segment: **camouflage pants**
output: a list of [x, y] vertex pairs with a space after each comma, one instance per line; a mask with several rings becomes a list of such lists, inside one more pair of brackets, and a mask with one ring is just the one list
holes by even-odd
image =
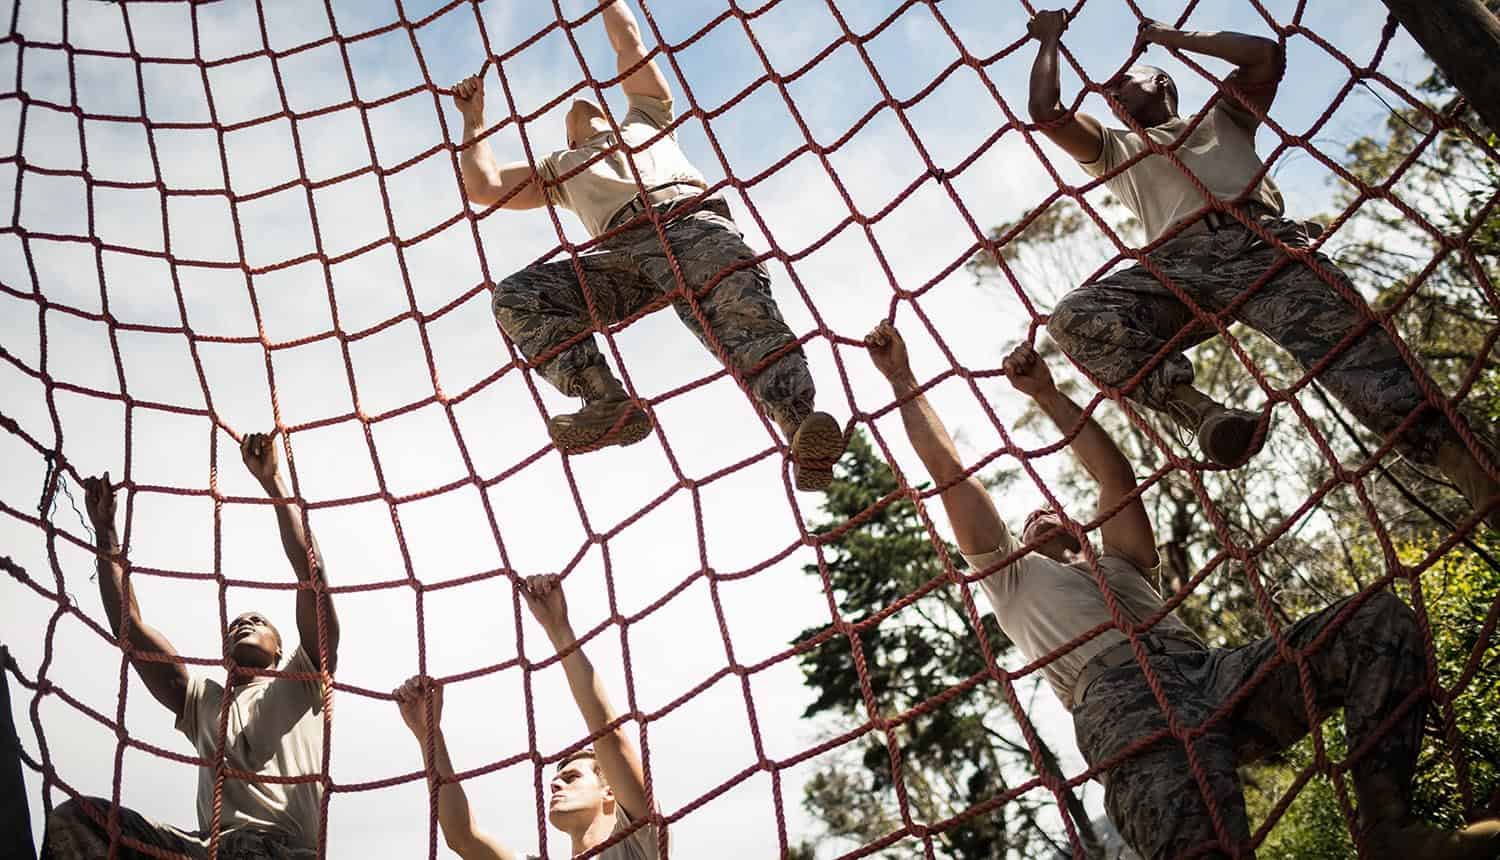
[[[762, 408], [783, 426], [796, 427], [812, 410], [815, 389], [804, 355], [772, 298], [769, 273], [763, 264], [742, 265], [756, 255], [745, 244], [723, 200], [711, 199], [663, 226], [673, 255], [710, 331], [723, 347], [734, 370], [747, 376], [771, 355], [781, 354], [746, 382]], [[500, 327], [528, 359], [537, 363], [542, 376], [566, 395], [589, 398], [582, 375], [589, 368], [608, 369], [593, 337], [588, 304], [571, 259], [532, 266], [501, 281], [494, 290], [493, 310]], [[705, 346], [709, 346], [704, 327], [680, 292], [666, 252], [650, 223], [620, 233], [608, 242], [604, 251], [579, 257], [596, 310], [604, 324], [617, 323], [664, 296], [674, 296], [677, 314]], [[705, 292], [706, 283], [736, 264], [743, 264]], [[658, 205], [659, 212], [672, 208], [672, 203]]]
[[[1296, 665], [1281, 661], [1239, 703], [1192, 744], [1228, 839], [1220, 842], [1203, 792], [1193, 777], [1183, 743], [1167, 736], [1102, 774], [1107, 814], [1144, 860], [1198, 856], [1251, 858], [1250, 831], [1236, 768], [1288, 747], [1310, 731]], [[1414, 613], [1392, 593], [1383, 591], [1372, 594], [1306, 658], [1320, 712], [1343, 707], [1349, 750], [1356, 750], [1407, 696], [1425, 683], [1425, 660]], [[1277, 654], [1276, 642], [1268, 637], [1238, 648], [1154, 655], [1149, 661], [1183, 727], [1202, 726]], [[1130, 664], [1099, 674], [1073, 712], [1078, 746], [1089, 763], [1103, 763], [1139, 740], [1167, 728], [1167, 722], [1138, 665]], [[1372, 797], [1407, 801], [1419, 750], [1425, 700], [1408, 709], [1352, 766], [1356, 794], [1363, 802]], [[1305, 650], [1354, 599], [1349, 597], [1283, 630], [1288, 646]]]
[[[69, 799], [53, 809], [47, 820], [40, 860], [101, 860], [109, 856], [110, 838], [106, 824], [110, 801], [100, 798]], [[208, 837], [150, 820], [131, 810], [120, 806], [118, 815], [121, 838], [114, 856], [120, 860], [136, 860], [140, 858], [181, 856], [197, 860], [208, 857]], [[217, 854], [218, 860], [311, 860], [317, 856], [316, 850], [296, 846], [282, 834], [249, 830], [233, 830], [221, 833]], [[146, 847], [142, 849], [126, 844], [126, 838]]]
[[[1150, 363], [1179, 331], [1187, 330], [1127, 395], [1135, 402], [1163, 411], [1175, 385], [1192, 383], [1195, 369], [1182, 352], [1213, 337], [1217, 332], [1198, 323], [1191, 311], [1141, 264], [1070, 291], [1058, 304], [1047, 325], [1050, 335], [1072, 359], [1108, 386], [1122, 386]], [[1260, 331], [1292, 354], [1305, 369], [1322, 360], [1362, 319], [1360, 313], [1307, 266], [1293, 262], [1286, 265], [1232, 312], [1233, 318]], [[1149, 255], [1153, 263], [1207, 313], [1223, 311], [1285, 255], [1246, 229], [1234, 227], [1179, 237]], [[1321, 371], [1317, 379], [1365, 426], [1385, 437], [1425, 401], [1415, 373], [1402, 358], [1386, 332], [1372, 326]], [[1430, 412], [1413, 424], [1399, 441], [1403, 453], [1420, 463], [1433, 464], [1437, 448], [1448, 438], [1447, 422]], [[1301, 223], [1278, 218], [1264, 222], [1268, 230], [1287, 246], [1305, 247], [1308, 240]], [[1317, 261], [1349, 287], [1348, 278], [1325, 256], [1317, 254]]]

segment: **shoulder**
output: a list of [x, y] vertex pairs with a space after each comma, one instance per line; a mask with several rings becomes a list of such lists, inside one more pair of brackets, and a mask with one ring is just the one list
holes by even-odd
[[629, 108], [625, 122], [636, 121], [650, 125], [658, 129], [662, 129], [670, 125], [674, 119], [673, 100], [669, 98], [664, 99], [640, 94], [631, 94], [626, 98]]

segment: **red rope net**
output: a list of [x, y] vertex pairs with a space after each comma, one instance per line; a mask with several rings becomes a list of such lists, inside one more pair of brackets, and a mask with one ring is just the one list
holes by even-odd
[[[489, 133], [516, 133], [526, 159], [535, 164], [545, 150], [530, 124], [575, 95], [601, 101], [619, 78], [589, 75], [579, 30], [595, 22], [596, 10], [570, 16], [553, 0], [554, 20], [513, 44], [494, 44], [475, 0], [452, 0], [421, 15], [409, 14], [397, 0], [393, 20], [358, 32], [340, 32], [333, 2], [324, 0], [332, 35], [293, 46], [274, 47], [264, 8], [256, 8], [261, 48], [207, 59], [201, 42], [203, 5], [184, 8], [192, 49], [185, 56], [154, 56], [138, 47], [143, 9], [137, 2], [114, 5], [127, 50], [107, 50], [73, 43], [70, 26], [79, 4], [65, 4], [60, 11], [60, 39], [30, 35], [19, 3], [1, 45], [16, 56], [13, 84], [0, 100], [18, 115], [16, 153], [0, 160], [16, 176], [9, 222], [0, 234], [18, 241], [32, 283], [0, 283], [0, 292], [39, 320], [40, 349], [35, 359], [7, 344], [0, 355], [10, 369], [39, 383], [44, 392], [51, 440], [0, 410], [10, 449], [25, 449], [49, 467], [38, 514], [0, 500], [0, 511], [27, 539], [44, 541], [51, 577], [4, 558], [7, 574], [53, 606], [39, 665], [26, 669], [13, 659], [5, 669], [32, 694], [29, 712], [38, 747], [22, 757], [41, 776], [47, 809], [58, 791], [74, 797], [76, 776], [58, 772], [40, 704], [49, 697], [116, 734], [112, 801], [129, 803], [122, 763], [127, 749], [216, 772], [214, 841], [224, 778], [256, 777], [160, 747], [133, 736], [125, 727], [127, 660], [120, 660], [117, 710], [102, 712], [48, 678], [58, 656], [53, 643], [61, 621], [79, 621], [104, 640], [115, 641], [91, 613], [69, 598], [58, 547], [93, 552], [89, 537], [53, 523], [47, 512], [68, 482], [81, 480], [64, 444], [67, 427], [60, 395], [118, 404], [124, 410], [125, 449], [131, 451], [135, 421], [152, 412], [183, 416], [208, 427], [210, 467], [205, 489], [160, 482], [132, 468], [128, 453], [121, 485], [129, 490], [123, 542], [129, 556], [136, 499], [157, 494], [209, 498], [214, 508], [214, 560], [211, 572], [126, 563], [130, 576], [204, 583], [217, 589], [222, 626], [227, 620], [229, 588], [296, 588], [224, 574], [220, 513], [228, 506], [268, 502], [223, 492], [216, 467], [223, 440], [242, 438], [216, 407], [216, 386], [202, 353], [210, 345], [237, 345], [261, 350], [270, 390], [267, 391], [294, 496], [303, 499], [293, 438], [334, 426], [352, 425], [362, 433], [375, 467], [376, 490], [303, 505], [306, 512], [374, 502], [390, 509], [403, 572], [389, 579], [357, 584], [333, 584], [333, 594], [410, 589], [417, 604], [417, 667], [428, 671], [424, 602], [432, 592], [537, 573], [512, 566], [500, 517], [487, 491], [506, 484], [553, 450], [545, 445], [497, 471], [479, 465], [460, 428], [459, 407], [505, 381], [521, 379], [541, 416], [549, 412], [529, 363], [507, 342], [508, 360], [463, 390], [446, 391], [434, 356], [434, 328], [517, 265], [486, 257], [479, 226], [496, 211], [467, 208], [413, 234], [400, 228], [401, 197], [392, 188], [404, 173], [437, 156], [458, 176], [458, 142], [444, 132], [441, 140], [390, 164], [382, 157], [370, 115], [403, 99], [429, 94], [437, 111], [449, 111], [446, 81], [433, 79], [419, 35], [440, 20], [469, 12], [489, 59], [485, 69], [497, 70], [504, 115]], [[825, 1], [840, 33], [831, 43], [789, 73], [778, 71], [752, 24], [785, 1], [773, 0], [751, 9], [733, 0], [683, 39], [666, 39], [654, 0], [638, 3], [645, 31], [656, 40], [652, 55], [682, 94], [674, 129], [700, 124], [722, 178], [705, 193], [741, 192], [745, 211], [770, 245], [756, 260], [784, 262], [790, 284], [814, 319], [798, 343], [827, 343], [851, 413], [850, 426], [867, 425], [888, 462], [897, 462], [875, 421], [897, 409], [898, 403], [871, 404], [854, 396], [844, 349], [863, 349], [859, 339], [832, 330], [793, 264], [817, 251], [846, 229], [864, 234], [889, 287], [888, 301], [869, 301], [870, 318], [892, 318], [903, 305], [937, 346], [949, 368], [931, 378], [921, 390], [959, 379], [984, 408], [1001, 444], [974, 463], [971, 473], [1010, 455], [1051, 504], [1062, 505], [1033, 460], [1066, 446], [1078, 429], [1036, 451], [1014, 442], [1006, 423], [986, 402], [979, 386], [999, 369], [965, 368], [921, 302], [977, 254], [987, 255], [1029, 317], [1031, 337], [1046, 317], [1003, 253], [1051, 204], [1072, 200], [1116, 250], [1099, 275], [1123, 260], [1142, 260], [1160, 275], [1140, 250], [1129, 246], [1086, 195], [1104, 180], [1078, 185], [1041, 147], [1037, 128], [1027, 123], [994, 82], [999, 65], [1013, 56], [1029, 56], [1030, 44], [1022, 35], [998, 51], [982, 57], [971, 52], [949, 12], [934, 0], [904, 0], [870, 28], [857, 31], [834, 0]], [[1040, 774], [942, 821], [919, 821], [903, 788], [901, 730], [917, 718], [947, 705], [950, 693], [900, 713], [888, 712], [871, 688], [862, 648], [852, 648], [868, 719], [853, 729], [790, 755], [772, 756], [763, 739], [750, 681], [754, 675], [842, 636], [851, 639], [940, 588], [976, 581], [984, 574], [956, 569], [856, 624], [843, 618], [828, 594], [831, 618], [822, 634], [754, 663], [739, 662], [721, 597], [721, 584], [755, 576], [809, 547], [829, 592], [824, 548], [866, 518], [814, 536], [788, 483], [787, 500], [796, 514], [799, 539], [783, 549], [738, 572], [714, 571], [701, 495], [704, 489], [762, 461], [780, 462], [779, 442], [705, 473], [694, 473], [680, 460], [658, 420], [656, 432], [673, 483], [644, 506], [607, 529], [592, 521], [570, 459], [563, 458], [562, 473], [586, 535], [583, 544], [561, 572], [571, 572], [592, 546], [602, 546], [609, 616], [582, 639], [585, 643], [617, 629], [622, 641], [628, 706], [618, 722], [638, 724], [648, 788], [660, 810], [648, 822], [669, 827], [760, 772], [769, 775], [775, 801], [774, 827], [782, 854], [798, 843], [787, 827], [784, 776], [789, 770], [869, 735], [881, 736], [887, 749], [901, 822], [887, 834], [842, 856], [869, 856], [905, 840], [921, 844], [923, 856], [935, 857], [934, 838], [969, 818], [993, 814], [1016, 798], [1036, 790], [1052, 795], [1062, 809], [1066, 795], [1112, 765], [1110, 761], [1067, 777], [1052, 776], [1038, 752], [1039, 734], [1017, 689], [1018, 679], [1100, 633], [1095, 628], [1054, 653], [1013, 671], [1001, 667], [980, 623], [980, 612], [967, 588], [964, 604], [989, 669], [959, 685], [999, 684]], [[1229, 329], [1230, 313], [1212, 314], [1164, 279], [1202, 323], [1215, 329], [1270, 403], [1285, 404], [1331, 465], [1326, 481], [1253, 544], [1235, 538], [1196, 470], [1202, 466], [1173, 452], [1172, 445], [1127, 405], [1129, 418], [1163, 454], [1162, 465], [1141, 481], [1143, 493], [1176, 469], [1194, 473], [1193, 487], [1222, 547], [1175, 596], [1167, 609], [1176, 609], [1213, 571], [1237, 561], [1247, 574], [1260, 613], [1280, 644], [1279, 660], [1293, 661], [1301, 674], [1304, 707], [1315, 722], [1324, 715], [1316, 705], [1305, 654], [1283, 641], [1272, 586], [1258, 572], [1257, 558], [1333, 491], [1352, 486], [1382, 546], [1387, 573], [1370, 591], [1398, 582], [1409, 590], [1429, 656], [1429, 688], [1445, 727], [1460, 792], [1468, 809], [1476, 808], [1462, 744], [1458, 743], [1454, 699], [1472, 682], [1500, 619], [1500, 601], [1487, 614], [1461, 675], [1445, 689], [1432, 666], [1433, 640], [1418, 578], [1476, 528], [1476, 512], [1415, 564], [1403, 564], [1361, 479], [1371, 476], [1395, 444], [1395, 433], [1356, 467], [1340, 465], [1337, 453], [1295, 396], [1368, 327], [1381, 326], [1398, 345], [1407, 363], [1421, 366], [1392, 319], [1444, 259], [1457, 256], [1468, 269], [1492, 312], [1500, 303], [1474, 248], [1475, 235], [1496, 207], [1496, 198], [1476, 201], [1468, 230], [1455, 234], [1438, 226], [1392, 190], [1419, 159], [1431, 155], [1441, 134], [1458, 134], [1494, 160], [1492, 145], [1451, 113], [1436, 113], [1377, 67], [1396, 31], [1388, 24], [1373, 58], [1360, 64], [1303, 23], [1305, 3], [1297, 3], [1288, 17], [1277, 18], [1259, 0], [1246, 1], [1282, 40], [1304, 40], [1334, 59], [1348, 74], [1327, 110], [1303, 134], [1262, 116], [1276, 143], [1264, 156], [1268, 172], [1280, 157], [1295, 151], [1313, 159], [1358, 191], [1311, 249], [1285, 249], [1336, 289], [1347, 289], [1310, 256], [1367, 201], [1386, 203], [1441, 250], [1377, 311], [1356, 294], [1344, 294], [1364, 315], [1364, 323], [1295, 383], [1278, 388]], [[661, 791], [652, 783], [651, 726], [725, 678], [738, 678], [757, 760], [692, 800]], [[708, 587], [729, 665], [654, 712], [638, 707], [627, 632], [692, 583], [703, 579]], [[1421, 114], [1428, 127], [1386, 182], [1372, 186], [1314, 143], [1339, 106], [1363, 82], [1377, 82]], [[433, 584], [418, 577], [397, 510], [401, 505], [475, 487], [501, 559], [499, 568]], [[691, 498], [700, 570], [635, 613], [623, 612], [616, 591], [638, 585], [619, 581], [610, 562], [610, 542], [677, 493]], [[246, 194], [219, 187], [182, 187], [170, 178], [161, 138], [173, 131], [212, 133], [224, 177], [232, 173], [225, 140], [232, 135], [289, 119], [296, 175]], [[935, 183], [969, 230], [969, 246], [922, 284], [903, 283], [892, 258], [900, 249], [883, 247], [875, 228], [894, 209]], [[954, 183], [1000, 142], [1020, 138], [1056, 186], [1030, 214], [994, 235], [988, 232]], [[784, 248], [749, 193], [804, 155], [816, 160], [849, 213], [805, 248]], [[377, 455], [375, 434], [382, 424], [431, 406], [440, 411], [455, 437], [462, 476], [409, 492], [394, 491]], [[833, 158], [880, 114], [889, 110], [925, 168], [875, 211], [860, 207]], [[353, 352], [361, 342], [403, 323], [414, 323], [434, 393], [381, 411], [361, 405]], [[912, 112], [960, 69], [968, 69], [980, 80], [992, 103], [975, 107], [997, 112], [1004, 122], [964, 156], [944, 163], [927, 145]], [[847, 47], [868, 72], [880, 101], [832, 140], [819, 141], [794, 96], [794, 87], [813, 68]], [[803, 142], [756, 173], [740, 173], [731, 162], [713, 122], [763, 88], [776, 94], [799, 131]], [[352, 409], [300, 422], [283, 420], [276, 355], [326, 341], [336, 347], [340, 360], [325, 373], [343, 373], [352, 392]], [[924, 8], [957, 57], [907, 99], [894, 96], [870, 44], [914, 8]], [[134, 335], [169, 335], [186, 339], [203, 405], [133, 394], [121, 341]], [[272, 337], [254, 279], [308, 264], [322, 272], [332, 325], [291, 338]], [[336, 266], [374, 253], [393, 253], [406, 308], [363, 327], [345, 324], [334, 285]], [[527, 748], [459, 774], [466, 779], [520, 765], [535, 768], [538, 829], [544, 829], [543, 768], [592, 739], [582, 738], [557, 755], [539, 749], [531, 675], [559, 659], [526, 656], [517, 599], [517, 657], [441, 678], [447, 684], [519, 669], [524, 675]], [[681, 56], [718, 28], [741, 32], [758, 65], [754, 79], [720, 104], [705, 104], [684, 71]], [[314, 197], [319, 192], [360, 177], [377, 185], [388, 236], [343, 251], [330, 252]], [[414, 246], [457, 226], [468, 230], [477, 249], [481, 279], [425, 310], [411, 261]], [[238, 272], [245, 280], [256, 331], [216, 334], [194, 329], [181, 273], [188, 269]], [[116, 280], [105, 289], [107, 254], [151, 259], [164, 264], [180, 319], [166, 325], [123, 320], [112, 310], [129, 288]], [[255, 263], [246, 207], [283, 192], [305, 197], [314, 251], [287, 259]], [[584, 74], [583, 81], [525, 113], [519, 106], [513, 77], [521, 54], [545, 38], [564, 37]], [[59, 379], [51, 371], [60, 344], [48, 332], [75, 318], [107, 327], [116, 391]], [[195, 197], [225, 200], [235, 263], [179, 255], [173, 248], [169, 203]], [[422, 79], [377, 98], [361, 98], [352, 55], [362, 44], [394, 34], [409, 40]], [[362, 137], [341, 144], [368, 150], [368, 164], [329, 178], [313, 179], [306, 122], [352, 107], [362, 119]], [[126, 124], [140, 131], [149, 151], [152, 177], [137, 182], [103, 178], [91, 162], [85, 126], [99, 122]], [[30, 177], [63, 177], [82, 181], [88, 189], [83, 225], [76, 233], [42, 230], [23, 217], [23, 192]], [[268, 59], [277, 103], [273, 111], [232, 122], [215, 102], [209, 76], [251, 58]], [[160, 197], [160, 211], [133, 214], [160, 221], [164, 245], [157, 251], [102, 240], [95, 224], [111, 214], [100, 201], [106, 191], [150, 190]], [[98, 311], [81, 301], [55, 297], [39, 283], [33, 249], [38, 243], [61, 243], [77, 255], [90, 255], [99, 278]], [[389, 700], [389, 694], [343, 681], [324, 686], [324, 758], [320, 772], [293, 781], [317, 781], [324, 787], [321, 843], [327, 835], [329, 801], [341, 793], [379, 790], [423, 778], [420, 772], [357, 783], [335, 781], [329, 767], [336, 736], [333, 695]], [[147, 69], [169, 67], [197, 75], [208, 97], [207, 118], [198, 120], [152, 118], [148, 99]], [[85, 59], [123, 60], [134, 76], [117, 83], [134, 91], [135, 112], [107, 113], [83, 108], [76, 65]], [[334, 51], [351, 97], [330, 105], [299, 111], [294, 65], [316, 52]], [[44, 118], [63, 117], [77, 125], [82, 169], [59, 169], [34, 163], [24, 145], [27, 129]], [[70, 102], [38, 97], [31, 89], [27, 58], [58, 52], [65, 58]], [[1320, 732], [1313, 733], [1317, 761], [1301, 773], [1255, 836], [1261, 841], [1312, 775], [1345, 773], [1348, 764], [1330, 758]], [[1452, 401], [1423, 379], [1428, 404], [1456, 427], [1474, 451], [1481, 451], [1456, 406], [1484, 369], [1476, 360]], [[903, 475], [903, 488], [878, 502], [880, 507], [910, 496], [945, 560], [941, 534], [926, 510], [941, 488], [911, 490], [925, 479]], [[616, 341], [631, 323], [665, 306], [669, 296], [618, 324], [596, 324], [631, 390], [630, 359]], [[652, 412], [726, 375], [745, 389], [743, 377], [721, 369], [645, 399]], [[1156, 677], [1147, 672], [1172, 736], [1185, 741], [1206, 730], [1183, 725]], [[575, 261], [594, 245], [566, 239], [562, 214], [549, 206], [557, 241], [543, 257], [565, 254]], [[1116, 629], [1127, 632], [1139, 659], [1146, 657], [1140, 637], [1158, 618], [1137, 626], [1104, 590]], [[1230, 839], [1196, 760], [1191, 761], [1222, 840]], [[1214, 207], [1265, 239], [1280, 244], [1258, 223], [1232, 207]], [[1104, 387], [1085, 412], [1131, 388], [1151, 367], [1120, 388]], [[1355, 814], [1342, 779], [1335, 779], [1339, 802], [1352, 832]], [[1064, 48], [1064, 62], [1097, 93], [1085, 64]], [[1083, 849], [1069, 815], [1059, 817], [1076, 857]], [[428, 854], [436, 856], [436, 793], [432, 793]], [[1114, 511], [1093, 522], [1067, 522], [1080, 539]], [[1035, 10], [1024, 0], [1005, 13], [1022, 21]], [[1215, 78], [1189, 56], [1178, 56], [1195, 74]], [[180, 658], [182, 663], [214, 668], [223, 660]], [[1492, 325], [1482, 345], [1488, 352], [1500, 336]], [[1176, 19], [1181, 23], [1201, 4], [1189, 2]], [[1133, 0], [1123, 1], [1135, 17], [1145, 17]], [[1157, 739], [1144, 737], [1124, 757]], [[326, 664], [328, 641], [316, 643]], [[1246, 286], [1246, 298], [1268, 278]], [[1174, 151], [1159, 152], [1181, 168]], [[112, 810], [108, 826], [120, 838]]]

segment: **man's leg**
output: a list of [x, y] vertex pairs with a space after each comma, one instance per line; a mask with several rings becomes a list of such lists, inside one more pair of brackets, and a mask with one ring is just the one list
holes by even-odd
[[[82, 797], [68, 800], [54, 808], [47, 819], [40, 860], [91, 860], [109, 855], [110, 836], [106, 823], [109, 812], [109, 800], [100, 798]], [[130, 842], [194, 858], [207, 857], [204, 841], [194, 835], [171, 826], [154, 822], [125, 807], [120, 807], [118, 811], [120, 838], [115, 856], [121, 860], [145, 860], [151, 856], [132, 846]]]
[[[1196, 435], [1202, 452], [1212, 461], [1227, 466], [1238, 465], [1254, 453], [1259, 417], [1243, 410], [1225, 408], [1192, 387], [1194, 368], [1183, 352], [1215, 335], [1210, 327], [1198, 325], [1191, 310], [1161, 284], [1144, 265], [1137, 265], [1071, 291], [1057, 304], [1046, 325], [1051, 336], [1071, 359], [1104, 383], [1117, 388], [1125, 385], [1150, 364], [1150, 368], [1126, 395], [1135, 402], [1164, 413]], [[1152, 257], [1153, 264], [1196, 300], [1205, 264], [1213, 259], [1206, 250], [1205, 235], [1180, 239]]]
[[[1356, 609], [1348, 609], [1357, 597], [1346, 598], [1286, 628], [1283, 638], [1290, 647], [1305, 652], [1319, 636], [1329, 632], [1316, 650], [1305, 654], [1315, 703], [1321, 714], [1343, 707], [1348, 749], [1352, 752], [1371, 744], [1351, 767], [1363, 828], [1371, 845], [1407, 848], [1389, 856], [1454, 857], [1490, 857], [1500, 849], [1500, 827], [1477, 826], [1461, 833], [1437, 833], [1415, 823], [1409, 816], [1410, 791], [1418, 757], [1427, 702], [1424, 697], [1406, 709], [1385, 732], [1376, 735], [1382, 723], [1416, 691], [1425, 685], [1425, 656], [1414, 612], [1391, 592], [1372, 593]], [[1239, 763], [1248, 763], [1292, 745], [1309, 731], [1306, 705], [1296, 664], [1284, 661], [1268, 672], [1228, 717], [1223, 731], [1234, 739]], [[1214, 673], [1214, 700], [1228, 701], [1278, 654], [1275, 640], [1269, 637], [1223, 653]]]
[[[1236, 316], [1269, 337], [1308, 368], [1319, 362], [1350, 332], [1363, 322], [1363, 315], [1307, 265], [1290, 264], [1244, 303]], [[1381, 436], [1388, 436], [1414, 411], [1426, 404], [1422, 385], [1437, 389], [1424, 370], [1407, 365], [1387, 332], [1373, 325], [1326, 365], [1316, 379], [1364, 425]], [[1500, 492], [1500, 486], [1488, 478], [1440, 413], [1428, 411], [1411, 425], [1398, 440], [1402, 454], [1419, 463], [1439, 466], [1459, 487], [1476, 508]], [[1217, 282], [1215, 301], [1226, 303], [1283, 256], [1278, 250], [1256, 241], [1254, 247], [1219, 269], [1225, 277]], [[1300, 246], [1307, 242], [1299, 226], [1291, 222], [1277, 222], [1275, 232], [1287, 245]], [[1347, 276], [1320, 253], [1314, 259], [1346, 289], [1354, 290]], [[1490, 514], [1491, 524], [1500, 529], [1499, 508]]]
[[[564, 394], [585, 399], [585, 408], [577, 414], [555, 416], [549, 423], [549, 433], [560, 450], [572, 454], [605, 444], [630, 444], [644, 438], [650, 431], [649, 417], [632, 402], [604, 360], [593, 337], [594, 324], [572, 260], [533, 265], [506, 278], [494, 287], [492, 308], [499, 326], [550, 383]], [[617, 322], [638, 310], [654, 297], [653, 287], [627, 254], [611, 251], [579, 257], [596, 310], [604, 323]]]
[[[745, 376], [759, 407], [778, 425], [792, 445], [797, 487], [806, 490], [824, 490], [832, 479], [832, 467], [844, 450], [843, 430], [831, 416], [814, 411], [815, 388], [804, 354], [774, 301], [768, 272], [763, 264], [744, 265], [755, 256], [721, 205], [711, 203], [668, 224], [666, 230], [675, 259], [689, 288], [694, 291], [701, 322], [689, 302], [679, 298], [674, 304], [680, 317], [705, 346], [711, 348], [703, 323], [726, 352], [731, 367]], [[670, 294], [678, 289], [677, 279], [654, 231], [631, 247], [641, 266], [662, 292]], [[744, 266], [726, 274], [705, 294], [704, 286], [737, 264]]]
[[[1212, 810], [1196, 777], [1183, 743], [1167, 736], [1098, 776], [1105, 789], [1105, 806], [1111, 820], [1143, 860], [1175, 860], [1186, 857], [1249, 858], [1250, 831], [1231, 740], [1214, 731], [1191, 742], [1199, 769], [1205, 781], [1223, 831], [1222, 840]], [[1140, 741], [1167, 728], [1167, 720], [1139, 668], [1130, 666], [1102, 674], [1089, 686], [1084, 699], [1072, 712], [1080, 751], [1091, 765], [1101, 764]], [[1157, 655], [1150, 662], [1182, 725], [1197, 726], [1212, 712], [1203, 692], [1200, 671], [1210, 652]]]

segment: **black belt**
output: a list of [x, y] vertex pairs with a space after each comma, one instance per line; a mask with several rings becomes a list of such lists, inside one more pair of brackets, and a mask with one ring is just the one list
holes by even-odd
[[[1231, 212], [1209, 211], [1202, 216], [1197, 223], [1208, 232], [1214, 232], [1231, 227], [1244, 227], [1243, 223]], [[1261, 203], [1248, 201], [1238, 206], [1250, 220], [1262, 220], [1280, 216], [1273, 209]], [[1184, 232], [1197, 232], [1191, 229]]]
[[[1129, 640], [1125, 639], [1107, 648], [1093, 657], [1086, 663], [1073, 687], [1073, 708], [1078, 707], [1084, 700], [1089, 686], [1101, 675], [1110, 670], [1136, 664], [1135, 654]], [[1205, 650], [1203, 645], [1195, 641], [1157, 634], [1143, 634], [1138, 639], [1149, 655], [1159, 654], [1199, 652]]]
[[684, 182], [673, 182], [646, 189], [644, 201], [640, 194], [622, 206], [607, 222], [606, 231], [612, 230], [644, 212], [648, 206], [656, 206], [686, 197], [695, 196], [704, 192], [705, 188], [696, 184]]

